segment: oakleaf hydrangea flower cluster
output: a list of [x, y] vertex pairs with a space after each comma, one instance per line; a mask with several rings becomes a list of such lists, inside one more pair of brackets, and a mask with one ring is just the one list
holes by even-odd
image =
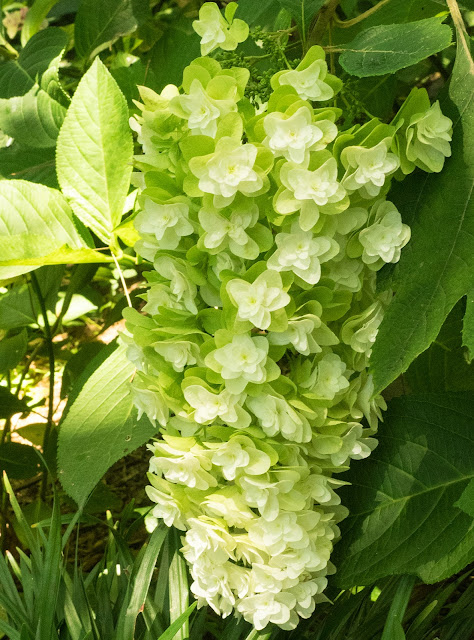
[[[191, 589], [200, 606], [208, 603], [222, 617], [235, 612], [260, 630], [270, 623], [292, 630], [324, 597], [332, 547], [339, 536], [338, 523], [348, 514], [336, 492], [343, 483], [337, 476], [354, 460], [366, 459], [377, 444], [374, 437], [385, 403], [375, 395], [368, 366], [371, 350], [391, 293], [376, 294], [375, 274], [384, 264], [397, 262], [411, 232], [387, 194], [391, 183], [418, 167], [426, 171], [439, 171], [450, 152], [451, 123], [420, 89], [414, 90], [391, 125], [376, 120], [341, 131], [337, 126], [341, 111], [330, 104], [342, 83], [329, 73], [322, 48], [311, 47], [297, 68], [278, 72], [272, 80], [273, 92], [265, 108], [256, 110], [244, 94], [250, 72], [243, 68], [224, 69], [210, 57], [196, 58], [184, 71], [182, 90], [167, 85], [160, 95], [142, 87], [141, 114], [131, 122], [144, 153], [136, 158], [135, 183], [140, 190], [136, 228], [141, 237], [135, 249], [150, 265], [144, 314], [126, 309], [128, 355], [138, 369], [132, 383], [136, 407], [160, 428], [160, 438], [151, 446], [148, 495], [155, 505], [147, 521], [151, 528], [160, 520], [183, 531], [183, 551], [193, 579]], [[229, 14], [224, 20], [214, 3], [204, 5], [195, 26], [206, 54], [218, 46], [232, 49], [247, 33]]]

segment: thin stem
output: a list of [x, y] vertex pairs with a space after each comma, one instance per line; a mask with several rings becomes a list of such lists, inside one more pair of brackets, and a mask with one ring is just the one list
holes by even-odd
[[334, 16], [336, 10], [341, 0], [326, 0], [325, 5], [321, 8], [316, 22], [314, 27], [309, 35], [307, 43], [308, 50], [312, 45], [319, 44], [322, 37], [325, 32], [327, 27]]
[[23, 383], [30, 368], [39, 350], [43, 343], [40, 343], [34, 348], [31, 354], [22, 371], [20, 378], [15, 394], [18, 398], [21, 391]]
[[[48, 447], [53, 426], [54, 404], [55, 363], [54, 349], [51, 329], [48, 318], [45, 300], [35, 273], [31, 271], [31, 282], [35, 293], [39, 303], [44, 324], [45, 339], [48, 353], [49, 363], [49, 390], [47, 423], [43, 440], [43, 453], [46, 454]], [[46, 493], [48, 473], [46, 468], [43, 473], [43, 477], [41, 487], [41, 498], [44, 499]]]
[[367, 18], [376, 12], [391, 0], [380, 0], [378, 3], [363, 13], [359, 15], [352, 19], [343, 21], [338, 18], [335, 13], [333, 18], [336, 25], [340, 28], [349, 28]]
[[126, 283], [122, 270], [116, 257], [114, 253], [112, 251], [112, 256], [115, 263], [116, 267], [119, 272], [119, 276], [121, 281], [123, 290], [129, 307], [133, 307], [131, 300]]

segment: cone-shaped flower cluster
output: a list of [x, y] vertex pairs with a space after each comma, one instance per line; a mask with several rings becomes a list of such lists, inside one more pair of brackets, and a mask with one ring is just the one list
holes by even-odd
[[190, 566], [195, 597], [225, 617], [234, 610], [260, 630], [270, 622], [291, 630], [301, 617], [310, 616], [326, 585], [332, 547], [339, 535], [338, 522], [347, 514], [337, 494], [338, 475], [351, 461], [366, 458], [377, 444], [373, 437], [385, 402], [373, 394], [373, 385], [366, 366], [390, 294], [375, 294], [375, 272], [386, 263], [396, 262], [411, 233], [394, 204], [386, 199], [391, 180], [418, 166], [426, 170], [439, 170], [449, 150], [449, 125], [437, 106], [424, 105], [419, 113], [408, 105], [393, 126], [374, 121], [339, 132], [340, 111], [327, 103], [341, 87], [341, 81], [328, 73], [323, 50], [314, 46], [296, 69], [275, 74], [270, 102], [258, 114], [243, 94], [249, 73], [243, 68], [223, 69], [214, 59], [198, 58], [184, 72], [182, 92], [170, 85], [159, 95], [142, 88], [142, 114], [132, 122], [144, 151], [136, 160], [140, 210], [134, 222], [141, 238], [135, 249], [154, 267], [146, 273], [149, 285], [143, 314], [127, 309], [128, 353], [138, 370], [132, 385], [137, 408], [160, 426], [160, 439], [152, 443], [148, 495], [155, 504], [149, 524], [161, 519], [183, 531], [183, 553]]

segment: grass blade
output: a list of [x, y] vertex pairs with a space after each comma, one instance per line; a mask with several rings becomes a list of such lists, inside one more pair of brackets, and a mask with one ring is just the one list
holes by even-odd
[[[180, 536], [177, 530], [173, 529], [171, 533], [172, 546], [174, 551], [172, 557], [169, 569], [169, 601], [170, 623], [177, 621], [187, 610], [189, 605], [189, 591], [187, 575], [186, 564], [184, 559], [179, 551], [180, 545]], [[189, 637], [189, 624], [187, 618], [175, 636], [175, 640], [187, 640]]]
[[191, 614], [194, 610], [198, 603], [194, 602], [177, 618], [163, 634], [159, 636], [158, 640], [174, 640], [178, 632], [182, 630], [183, 627], [186, 623], [188, 626], [188, 621]]

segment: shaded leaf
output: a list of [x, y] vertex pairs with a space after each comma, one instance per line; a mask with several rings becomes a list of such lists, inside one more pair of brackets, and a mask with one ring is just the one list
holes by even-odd
[[448, 47], [451, 42], [452, 33], [450, 27], [442, 24], [438, 18], [427, 19], [401, 25], [383, 25], [369, 28], [363, 31], [350, 42], [342, 47], [344, 51], [340, 57], [339, 61], [344, 70], [353, 75], [361, 77], [384, 75], [412, 65]]
[[452, 153], [441, 173], [423, 175], [417, 171], [406, 179], [395, 201], [406, 221], [408, 213], [412, 230], [412, 239], [404, 250], [399, 264], [395, 270], [392, 284], [396, 294], [386, 313], [378, 334], [371, 358], [371, 366], [374, 376], [376, 391], [384, 388], [404, 371], [415, 357], [425, 350], [437, 336], [445, 319], [458, 300], [472, 288], [474, 268], [474, 209], [472, 195], [474, 180], [474, 63], [469, 52], [466, 37], [462, 32], [459, 37], [457, 57], [449, 90], [449, 99], [442, 104], [443, 112], [454, 121]]
[[350, 514], [341, 526], [342, 536], [335, 549], [334, 561], [338, 569], [335, 582], [343, 588], [369, 584], [384, 576], [404, 573], [417, 574], [426, 582], [435, 582], [448, 577], [462, 568], [471, 561], [474, 551], [474, 523], [469, 516], [454, 505], [474, 475], [474, 444], [472, 427], [474, 412], [471, 393], [447, 394], [436, 393], [399, 398], [391, 402], [385, 416], [378, 447], [361, 465], [356, 463], [342, 477], [353, 484], [340, 490], [342, 503], [349, 508]]
[[133, 365], [125, 358], [125, 347], [119, 347], [97, 368], [87, 381], [69, 410], [61, 426], [58, 447], [58, 474], [65, 490], [80, 506], [84, 504], [93, 488], [111, 465], [126, 454], [146, 442], [156, 432], [156, 428], [144, 416], [137, 422], [136, 410], [132, 409], [133, 404], [129, 382], [134, 371]]
[[3, 338], [0, 342], [0, 374], [4, 374], [17, 366], [26, 353], [28, 345], [27, 332], [24, 330], [16, 335], [8, 338]]
[[25, 399], [19, 399], [14, 395], [5, 387], [0, 385], [0, 419], [7, 419], [18, 413], [28, 413], [29, 410]]
[[8, 147], [0, 148], [0, 170], [2, 178], [13, 179], [22, 179], [31, 182], [41, 183], [52, 188], [57, 188], [58, 184], [56, 176], [55, 163], [55, 150], [52, 146], [50, 149], [37, 149], [29, 147], [23, 147], [16, 142]]
[[34, 448], [28, 445], [11, 442], [7, 442], [0, 445], [0, 472], [6, 471], [9, 477], [15, 479], [23, 479], [32, 477], [39, 471], [39, 458]]

